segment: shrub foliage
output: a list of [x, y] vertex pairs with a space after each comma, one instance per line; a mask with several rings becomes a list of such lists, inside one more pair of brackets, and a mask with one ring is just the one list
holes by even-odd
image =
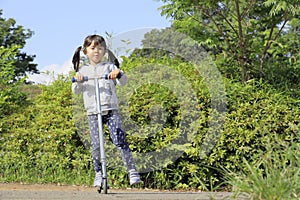
[[[285, 95], [259, 80], [251, 80], [244, 84], [224, 79], [224, 83], [226, 90], [226, 109], [225, 122], [211, 151], [206, 155], [202, 155], [203, 141], [207, 135], [212, 112], [211, 97], [203, 78], [199, 74], [195, 73], [195, 69], [191, 64], [179, 62], [175, 60], [164, 59], [158, 63], [170, 66], [189, 81], [196, 96], [199, 109], [199, 119], [195, 122], [197, 131], [187, 146], [173, 146], [169, 153], [176, 150], [182, 151], [181, 156], [173, 162], [166, 162], [165, 166], [146, 173], [141, 174], [144, 181], [143, 187], [166, 189], [219, 189], [226, 186], [224, 179], [223, 168], [233, 171], [239, 171], [241, 166], [245, 159], [250, 163], [254, 163], [266, 149], [266, 143], [278, 142], [283, 141], [288, 144], [299, 143], [299, 123], [300, 119], [299, 100]], [[61, 76], [49, 86], [40, 86], [41, 93], [37, 95], [17, 111], [1, 119], [0, 136], [1, 173], [0, 174], [0, 182], [28, 182], [78, 184], [91, 185], [93, 177], [93, 167], [91, 163], [90, 149], [86, 148], [76, 128], [74, 121], [70, 78]], [[156, 151], [170, 143], [176, 137], [181, 138], [179, 125], [181, 112], [178, 100], [168, 89], [156, 84], [147, 84], [143, 87], [139, 88], [131, 95], [129, 104], [130, 118], [138, 124], [148, 124], [152, 121], [148, 114], [151, 106], [159, 102], [166, 112], [166, 122], [161, 130], [150, 138], [144, 138], [128, 130], [127, 138], [136, 160], [140, 152]], [[109, 184], [113, 187], [123, 187], [128, 185], [127, 172], [112, 167], [114, 163], [123, 164], [116, 155], [108, 159]], [[147, 63], [152, 63], [156, 61], [149, 59], [125, 59], [121, 67], [126, 71], [131, 70], [137, 66]], [[113, 151], [113, 147], [107, 144], [107, 152]], [[124, 105], [120, 105], [120, 110], [124, 109]], [[108, 142], [108, 133], [105, 138]]]

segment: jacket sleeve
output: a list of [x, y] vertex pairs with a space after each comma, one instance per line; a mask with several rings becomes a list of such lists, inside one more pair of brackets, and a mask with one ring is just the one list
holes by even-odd
[[121, 70], [120, 69], [120, 74], [118, 76], [120, 77], [116, 79], [116, 83], [120, 86], [122, 86], [126, 85], [127, 81], [127, 77], [125, 73]]
[[[127, 77], [125, 73], [121, 70], [120, 69], [120, 73], [118, 75], [116, 80], [114, 80], [115, 84], [120, 85], [118, 86], [122, 86], [126, 85], [127, 81]], [[111, 64], [110, 67], [110, 71], [115, 70], [113, 69], [117, 69], [117, 65], [116, 67], [114, 64]]]
[[[82, 93], [83, 89], [83, 84], [84, 83], [80, 82], [74, 81], [76, 82], [72, 82], [72, 91], [74, 94], [78, 94]], [[80, 75], [81, 73], [80, 72], [76, 72], [76, 75]]]
[[74, 82], [73, 84], [72, 82], [72, 92], [75, 94], [80, 94], [83, 90], [83, 83]]

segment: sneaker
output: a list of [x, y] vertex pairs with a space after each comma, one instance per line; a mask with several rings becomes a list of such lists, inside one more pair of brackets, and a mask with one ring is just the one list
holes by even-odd
[[135, 169], [133, 169], [129, 171], [129, 175], [130, 185], [137, 184], [142, 182], [138, 173]]
[[102, 183], [102, 173], [101, 172], [97, 172], [95, 175], [94, 182], [94, 187], [101, 187]]

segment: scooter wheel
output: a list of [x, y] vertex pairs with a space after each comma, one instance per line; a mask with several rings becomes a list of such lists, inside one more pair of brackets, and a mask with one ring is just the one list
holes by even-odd
[[102, 181], [102, 185], [103, 193], [106, 194], [107, 194], [108, 187], [107, 180], [108, 179], [103, 179]]

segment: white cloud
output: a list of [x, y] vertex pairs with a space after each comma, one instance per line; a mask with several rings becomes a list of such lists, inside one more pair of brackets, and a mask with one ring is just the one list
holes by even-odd
[[56, 79], [58, 75], [68, 75], [70, 71], [72, 71], [73, 70], [71, 60], [67, 60], [67, 61], [62, 64], [63, 65], [56, 64], [52, 64], [44, 67], [40, 70], [40, 74], [27, 74], [28, 78], [28, 79], [26, 80], [31, 81], [36, 84], [43, 84], [47, 85], [49, 84]]

